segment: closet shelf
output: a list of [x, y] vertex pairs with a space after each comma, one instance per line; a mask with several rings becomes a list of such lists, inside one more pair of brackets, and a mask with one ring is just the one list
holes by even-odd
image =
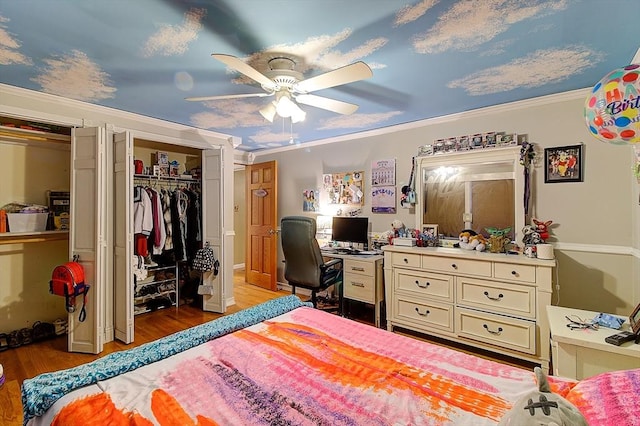
[[18, 127], [0, 125], [0, 138], [31, 142], [50, 142], [70, 144], [72, 138], [68, 135], [60, 134], [37, 130], [26, 129]]
[[137, 283], [137, 287], [140, 288], [151, 285], [155, 285], [170, 282], [175, 282], [176, 278], [174, 277], [172, 278], [165, 279], [159, 280], [155, 280], [146, 282], [142, 281]]
[[0, 245], [5, 244], [28, 243], [34, 243], [59, 240], [68, 240], [69, 231], [66, 230], [62, 231], [52, 231], [30, 232], [13, 232], [0, 233]]
[[174, 290], [165, 290], [167, 291], [162, 291], [155, 293], [147, 295], [139, 296], [134, 297], [135, 302], [136, 304], [141, 303], [143, 303], [153, 299], [156, 299], [163, 296], [168, 296], [172, 294], [175, 294], [177, 292]]

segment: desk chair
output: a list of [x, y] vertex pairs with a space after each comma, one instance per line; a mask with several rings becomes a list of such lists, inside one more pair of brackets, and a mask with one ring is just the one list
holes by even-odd
[[332, 286], [338, 294], [339, 299], [338, 312], [342, 314], [342, 259], [333, 259], [325, 263], [316, 238], [316, 221], [312, 218], [300, 216], [288, 216], [281, 219], [281, 240], [285, 261], [284, 277], [292, 287], [292, 294], [295, 294], [296, 286], [310, 290], [312, 296], [311, 300], [314, 307], [317, 307], [317, 292], [323, 291]]

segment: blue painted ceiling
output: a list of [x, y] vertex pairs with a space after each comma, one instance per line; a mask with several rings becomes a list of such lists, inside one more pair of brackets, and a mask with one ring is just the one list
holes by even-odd
[[[637, 0], [425, 0], [421, 1], [369, 0], [219, 0], [0, 0], [0, 83], [8, 84], [241, 137], [241, 150], [254, 151], [315, 141], [544, 95], [591, 87], [610, 71], [630, 63], [640, 45], [640, 8]], [[372, 78], [319, 91], [313, 94], [359, 105], [357, 112], [347, 116], [305, 105], [306, 121], [292, 125], [288, 119], [264, 120], [259, 112], [272, 98], [253, 97], [189, 103], [184, 97], [253, 93], [262, 92], [260, 85], [211, 58], [211, 53], [233, 54], [261, 72], [267, 72], [269, 58], [284, 54], [297, 60], [296, 68], [307, 78], [362, 60], [373, 70]]]

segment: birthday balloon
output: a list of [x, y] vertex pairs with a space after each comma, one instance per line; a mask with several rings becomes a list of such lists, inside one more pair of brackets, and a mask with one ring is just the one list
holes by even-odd
[[585, 103], [584, 113], [588, 130], [599, 140], [613, 144], [634, 144], [640, 142], [640, 65], [633, 64], [615, 70], [609, 73], [595, 85]]

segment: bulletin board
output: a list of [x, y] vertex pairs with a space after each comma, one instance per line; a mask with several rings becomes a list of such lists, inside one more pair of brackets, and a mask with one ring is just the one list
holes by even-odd
[[364, 206], [364, 171], [354, 171], [348, 172], [328, 174], [323, 174], [323, 189], [328, 196], [328, 204], [351, 205]]

